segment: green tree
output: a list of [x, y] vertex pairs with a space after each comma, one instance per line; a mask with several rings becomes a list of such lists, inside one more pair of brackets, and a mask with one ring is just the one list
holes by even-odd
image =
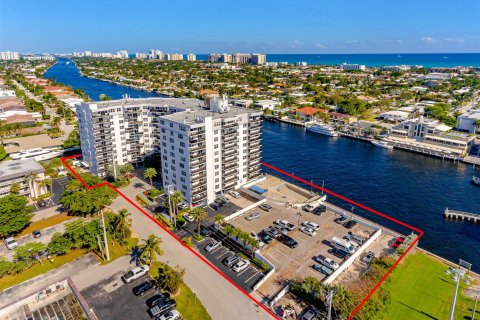
[[52, 121], [52, 126], [58, 130], [60, 130], [61, 118], [59, 117], [54, 117]]
[[10, 187], [10, 193], [13, 194], [18, 195], [20, 193], [21, 187], [19, 183], [12, 183]]
[[154, 279], [158, 287], [163, 290], [171, 294], [171, 295], [175, 295], [183, 282], [183, 277], [185, 273], [185, 270], [180, 268], [177, 265], [174, 269], [166, 264], [162, 264], [162, 265], [158, 270], [158, 274]]
[[224, 222], [225, 218], [225, 216], [221, 214], [217, 214], [214, 216], [214, 220], [215, 224], [222, 224]]
[[101, 95], [100, 93], [100, 97], [99, 95], [101, 101], [108, 101], [113, 99], [111, 97], [107, 95], [102, 93]]
[[151, 168], [148, 168], [144, 171], [143, 176], [145, 179], [149, 179], [150, 180], [150, 184], [153, 188], [153, 178], [157, 176], [157, 172], [155, 168], [149, 167]]
[[39, 182], [39, 186], [42, 187], [46, 187], [48, 192], [51, 192], [52, 180], [53, 179], [46, 178], [44, 179]]
[[25, 228], [30, 222], [33, 215], [30, 207], [26, 207], [28, 202], [26, 198], [21, 196], [11, 194], [0, 198], [0, 237], [5, 237], [19, 232]]
[[[474, 124], [475, 128], [474, 133], [476, 133], [480, 127], [480, 119], [479, 119], [475, 121]], [[0, 156], [0, 161], [1, 159], [1, 155]], [[1, 153], [1, 150], [0, 152]]]
[[17, 247], [15, 250], [14, 255], [14, 259], [23, 261], [29, 266], [33, 264], [37, 261], [41, 263], [42, 264], [39, 254], [39, 253], [44, 251], [47, 247], [44, 243], [36, 242], [31, 242], [21, 246]]
[[131, 215], [128, 211], [127, 209], [123, 208], [124, 209], [119, 210], [117, 215], [116, 216], [116, 220], [114, 224], [114, 228], [113, 232], [117, 239], [123, 242], [127, 235], [126, 234], [131, 224], [131, 219], [129, 218]]
[[207, 220], [208, 216], [207, 213], [204, 208], [200, 207], [197, 206], [191, 210], [190, 215], [192, 216], [193, 220], [197, 222], [198, 224], [197, 232], [197, 236], [200, 237], [200, 226], [201, 222]]
[[324, 123], [328, 123], [330, 119], [330, 117], [328, 113], [324, 112], [317, 112], [317, 114], [316, 115], [319, 120]]
[[179, 204], [183, 202], [184, 200], [183, 194], [179, 191], [174, 191], [170, 196], [170, 201], [172, 208], [171, 216], [173, 217], [174, 222], [174, 226], [176, 229], [176, 223], [179, 212]]
[[89, 215], [96, 214], [101, 210], [112, 203], [112, 200], [116, 198], [117, 194], [108, 187], [104, 186], [88, 190], [81, 185], [74, 183], [67, 185], [66, 190], [59, 202], [69, 211], [75, 215], [81, 215], [85, 216]]
[[120, 167], [120, 173], [124, 176], [132, 172], [133, 170], [134, 172], [134, 168], [132, 164], [128, 163]]
[[48, 252], [53, 255], [61, 255], [65, 254], [70, 251], [73, 245], [70, 239], [66, 237], [61, 233], [57, 231], [52, 237], [50, 241], [47, 246]]
[[160, 247], [162, 240], [161, 238], [156, 236], [152, 234], [150, 234], [146, 240], [142, 239], [143, 244], [140, 245], [139, 248], [141, 252], [140, 257], [143, 258], [148, 259], [148, 263], [151, 264], [152, 261], [156, 258], [156, 254], [162, 255], [164, 253], [163, 252]]
[[4, 160], [7, 156], [7, 154], [3, 146], [4, 145], [0, 145], [0, 161]]
[[6, 275], [11, 274], [12, 270], [14, 267], [14, 263], [8, 260], [7, 260], [5, 256], [0, 256], [0, 278], [1, 278]]

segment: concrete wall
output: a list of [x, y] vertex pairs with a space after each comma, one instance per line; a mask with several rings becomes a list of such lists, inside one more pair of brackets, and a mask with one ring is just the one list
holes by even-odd
[[[226, 217], [225, 217], [224, 221], [226, 222], [231, 220], [254, 208], [266, 202], [267, 200], [264, 198], [260, 200], [238, 211]], [[243, 193], [243, 190], [242, 191]]]
[[269, 306], [273, 308], [276, 303], [287, 293], [289, 292], [290, 284], [288, 284], [278, 292], [272, 299], [269, 304], [271, 305]]
[[332, 283], [342, 272], [352, 265], [355, 260], [381, 235], [381, 229], [378, 229], [358, 250], [345, 261], [340, 265], [340, 267], [324, 280], [323, 283], [328, 284]]
[[257, 290], [267, 279], [275, 273], [275, 266], [268, 260], [259, 253], [259, 249], [254, 252], [254, 257], [259, 260], [265, 263], [270, 267], [270, 271], [253, 286], [253, 290]]

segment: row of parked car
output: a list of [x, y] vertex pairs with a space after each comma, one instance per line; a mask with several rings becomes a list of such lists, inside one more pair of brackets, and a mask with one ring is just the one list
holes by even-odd
[[[232, 269], [233, 271], [238, 273], [246, 269], [250, 266], [250, 262], [248, 260], [240, 258], [240, 257], [235, 254], [231, 254], [222, 261], [223, 264], [228, 267]], [[210, 252], [214, 251], [215, 249], [219, 249], [222, 245], [222, 244], [219, 240], [214, 240], [208, 244], [204, 249], [205, 251]]]
[[[147, 299], [146, 304], [149, 309], [147, 311], [151, 318], [155, 318], [155, 320], [182, 320], [180, 313], [176, 309], [176, 301], [170, 298], [170, 294], [159, 292], [158, 293]], [[135, 280], [140, 278], [149, 273], [149, 266], [140, 266], [131, 270], [121, 277], [125, 283], [130, 283]], [[136, 286], [132, 289], [133, 294], [137, 296], [142, 296], [151, 290], [155, 288], [155, 283], [153, 280], [149, 279]]]
[[[18, 247], [18, 244], [16, 240], [12, 237], [8, 237], [3, 240], [6, 247], [10, 250], [12, 250]], [[32, 236], [35, 238], [39, 238], [43, 235], [42, 234], [40, 230], [35, 230], [32, 232]]]

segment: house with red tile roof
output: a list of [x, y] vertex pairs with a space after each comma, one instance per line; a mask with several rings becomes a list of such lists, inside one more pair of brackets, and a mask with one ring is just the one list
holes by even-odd
[[319, 113], [328, 113], [328, 110], [315, 108], [313, 107], [304, 107], [297, 109], [293, 110], [294, 114], [301, 118], [300, 119], [300, 120], [305, 123], [315, 121], [316, 115]]

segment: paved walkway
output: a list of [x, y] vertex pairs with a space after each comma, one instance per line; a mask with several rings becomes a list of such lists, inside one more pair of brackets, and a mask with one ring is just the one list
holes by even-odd
[[[160, 228], [125, 200], [119, 196], [110, 207], [114, 210], [118, 210], [125, 207], [132, 215], [132, 227], [136, 235], [142, 239], [146, 238], [151, 234], [161, 237], [162, 242], [161, 246], [165, 253], [158, 259], [172, 266], [178, 265], [186, 270], [184, 279], [187, 284], [202, 302], [213, 319], [257, 320], [270, 319], [274, 318], [256, 304], [220, 275], [186, 248], [181, 245], [171, 236], [167, 232]], [[150, 187], [139, 179], [135, 177], [130, 185], [119, 190], [132, 199], [144, 188]]]

